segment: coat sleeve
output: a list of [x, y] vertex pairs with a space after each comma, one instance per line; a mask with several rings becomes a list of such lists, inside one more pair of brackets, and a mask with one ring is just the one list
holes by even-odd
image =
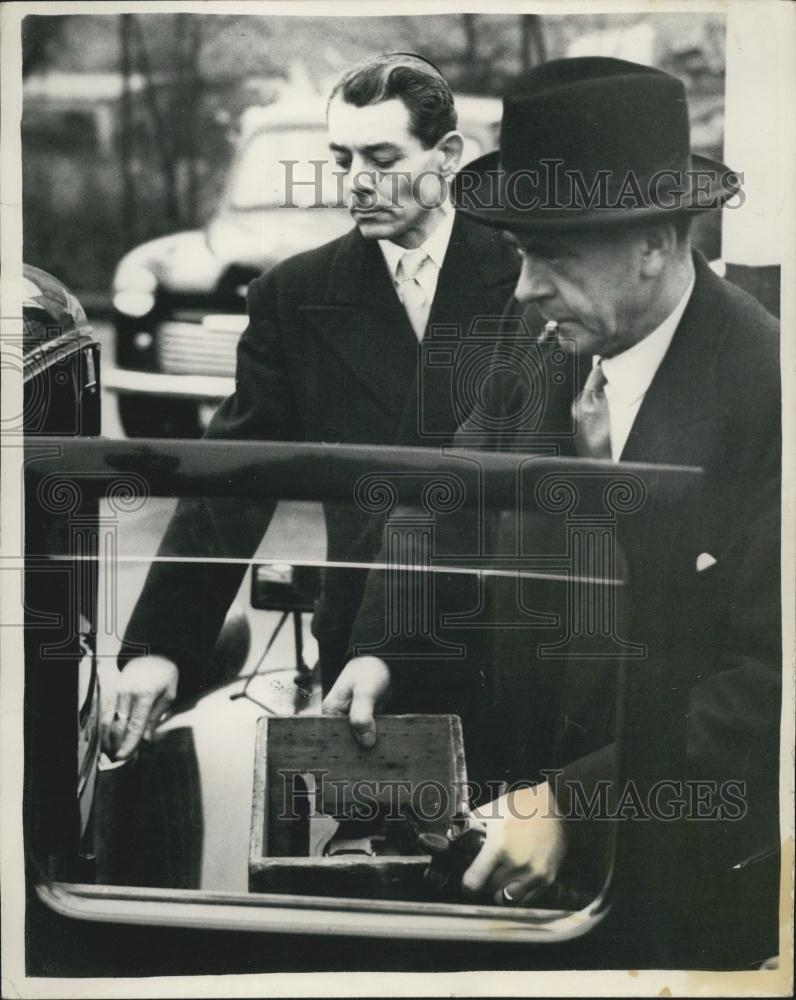
[[[118, 660], [121, 668], [134, 656], [150, 653], [166, 656], [177, 664], [180, 676], [179, 697], [192, 696], [202, 685], [205, 671], [225, 616], [245, 574], [246, 562], [224, 562], [229, 559], [249, 560], [255, 552], [268, 526], [276, 502], [227, 497], [181, 499], [167, 528], [128, 625]], [[211, 440], [286, 440], [297, 437], [300, 425], [284, 357], [285, 320], [280, 321], [279, 275], [273, 271], [251, 284], [248, 295], [249, 322], [237, 346], [236, 392], [221, 404], [204, 436]]]
[[[460, 711], [463, 704], [477, 696], [476, 687], [483, 649], [483, 637], [477, 629], [456, 628], [443, 623], [451, 615], [457, 616], [478, 606], [481, 590], [478, 578], [471, 574], [446, 572], [441, 568], [446, 555], [459, 556], [461, 538], [471, 538], [478, 532], [473, 525], [480, 515], [474, 508], [464, 509], [435, 519], [434, 558], [439, 568], [433, 573], [433, 601], [430, 620], [432, 631], [444, 643], [436, 650], [426, 634], [408, 635], [401, 632], [401, 609], [418, 606], [411, 587], [419, 585], [410, 574], [389, 571], [390, 557], [384, 542], [375, 562], [387, 568], [370, 570], [346, 655], [347, 659], [374, 650], [391, 667], [392, 693], [388, 710], [396, 712]], [[495, 451], [508, 447], [503, 434], [483, 424], [483, 409], [479, 417], [465, 420], [454, 435], [452, 449]], [[486, 412], [499, 414], [507, 399], [523, 390], [515, 377], [499, 370], [496, 376], [485, 381], [485, 395], [481, 401]], [[506, 308], [506, 315], [510, 317], [517, 304], [511, 299]], [[445, 647], [453, 650], [450, 656], [444, 654]]]

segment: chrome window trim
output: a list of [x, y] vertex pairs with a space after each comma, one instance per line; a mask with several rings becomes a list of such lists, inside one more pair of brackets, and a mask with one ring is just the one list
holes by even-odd
[[273, 894], [221, 893], [190, 889], [133, 888], [46, 881], [35, 886], [39, 899], [59, 915], [80, 920], [245, 932], [328, 934], [368, 937], [390, 937], [491, 942], [554, 944], [578, 938], [592, 931], [610, 911], [603, 892], [585, 908], [575, 911], [525, 908], [511, 911], [504, 907], [467, 904], [387, 901]]

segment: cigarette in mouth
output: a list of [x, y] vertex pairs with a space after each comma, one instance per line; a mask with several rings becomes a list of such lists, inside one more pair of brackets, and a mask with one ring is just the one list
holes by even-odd
[[553, 339], [556, 337], [558, 330], [558, 323], [555, 321], [549, 321], [545, 323], [542, 340], [545, 341]]

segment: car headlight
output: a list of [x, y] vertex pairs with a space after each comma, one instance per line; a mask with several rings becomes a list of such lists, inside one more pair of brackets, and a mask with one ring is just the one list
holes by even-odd
[[114, 285], [113, 304], [117, 311], [133, 317], [141, 317], [147, 314], [154, 306], [157, 280], [150, 270], [140, 266], [119, 269]]

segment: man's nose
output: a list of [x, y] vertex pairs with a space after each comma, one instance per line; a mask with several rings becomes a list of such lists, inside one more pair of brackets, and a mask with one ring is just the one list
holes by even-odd
[[358, 163], [353, 161], [350, 176], [350, 182], [351, 188], [355, 193], [370, 194], [375, 190], [376, 177], [372, 170], [367, 170], [362, 162]]
[[528, 303], [551, 297], [554, 293], [554, 289], [542, 263], [525, 257], [523, 261], [515, 292], [515, 298], [522, 303]]

